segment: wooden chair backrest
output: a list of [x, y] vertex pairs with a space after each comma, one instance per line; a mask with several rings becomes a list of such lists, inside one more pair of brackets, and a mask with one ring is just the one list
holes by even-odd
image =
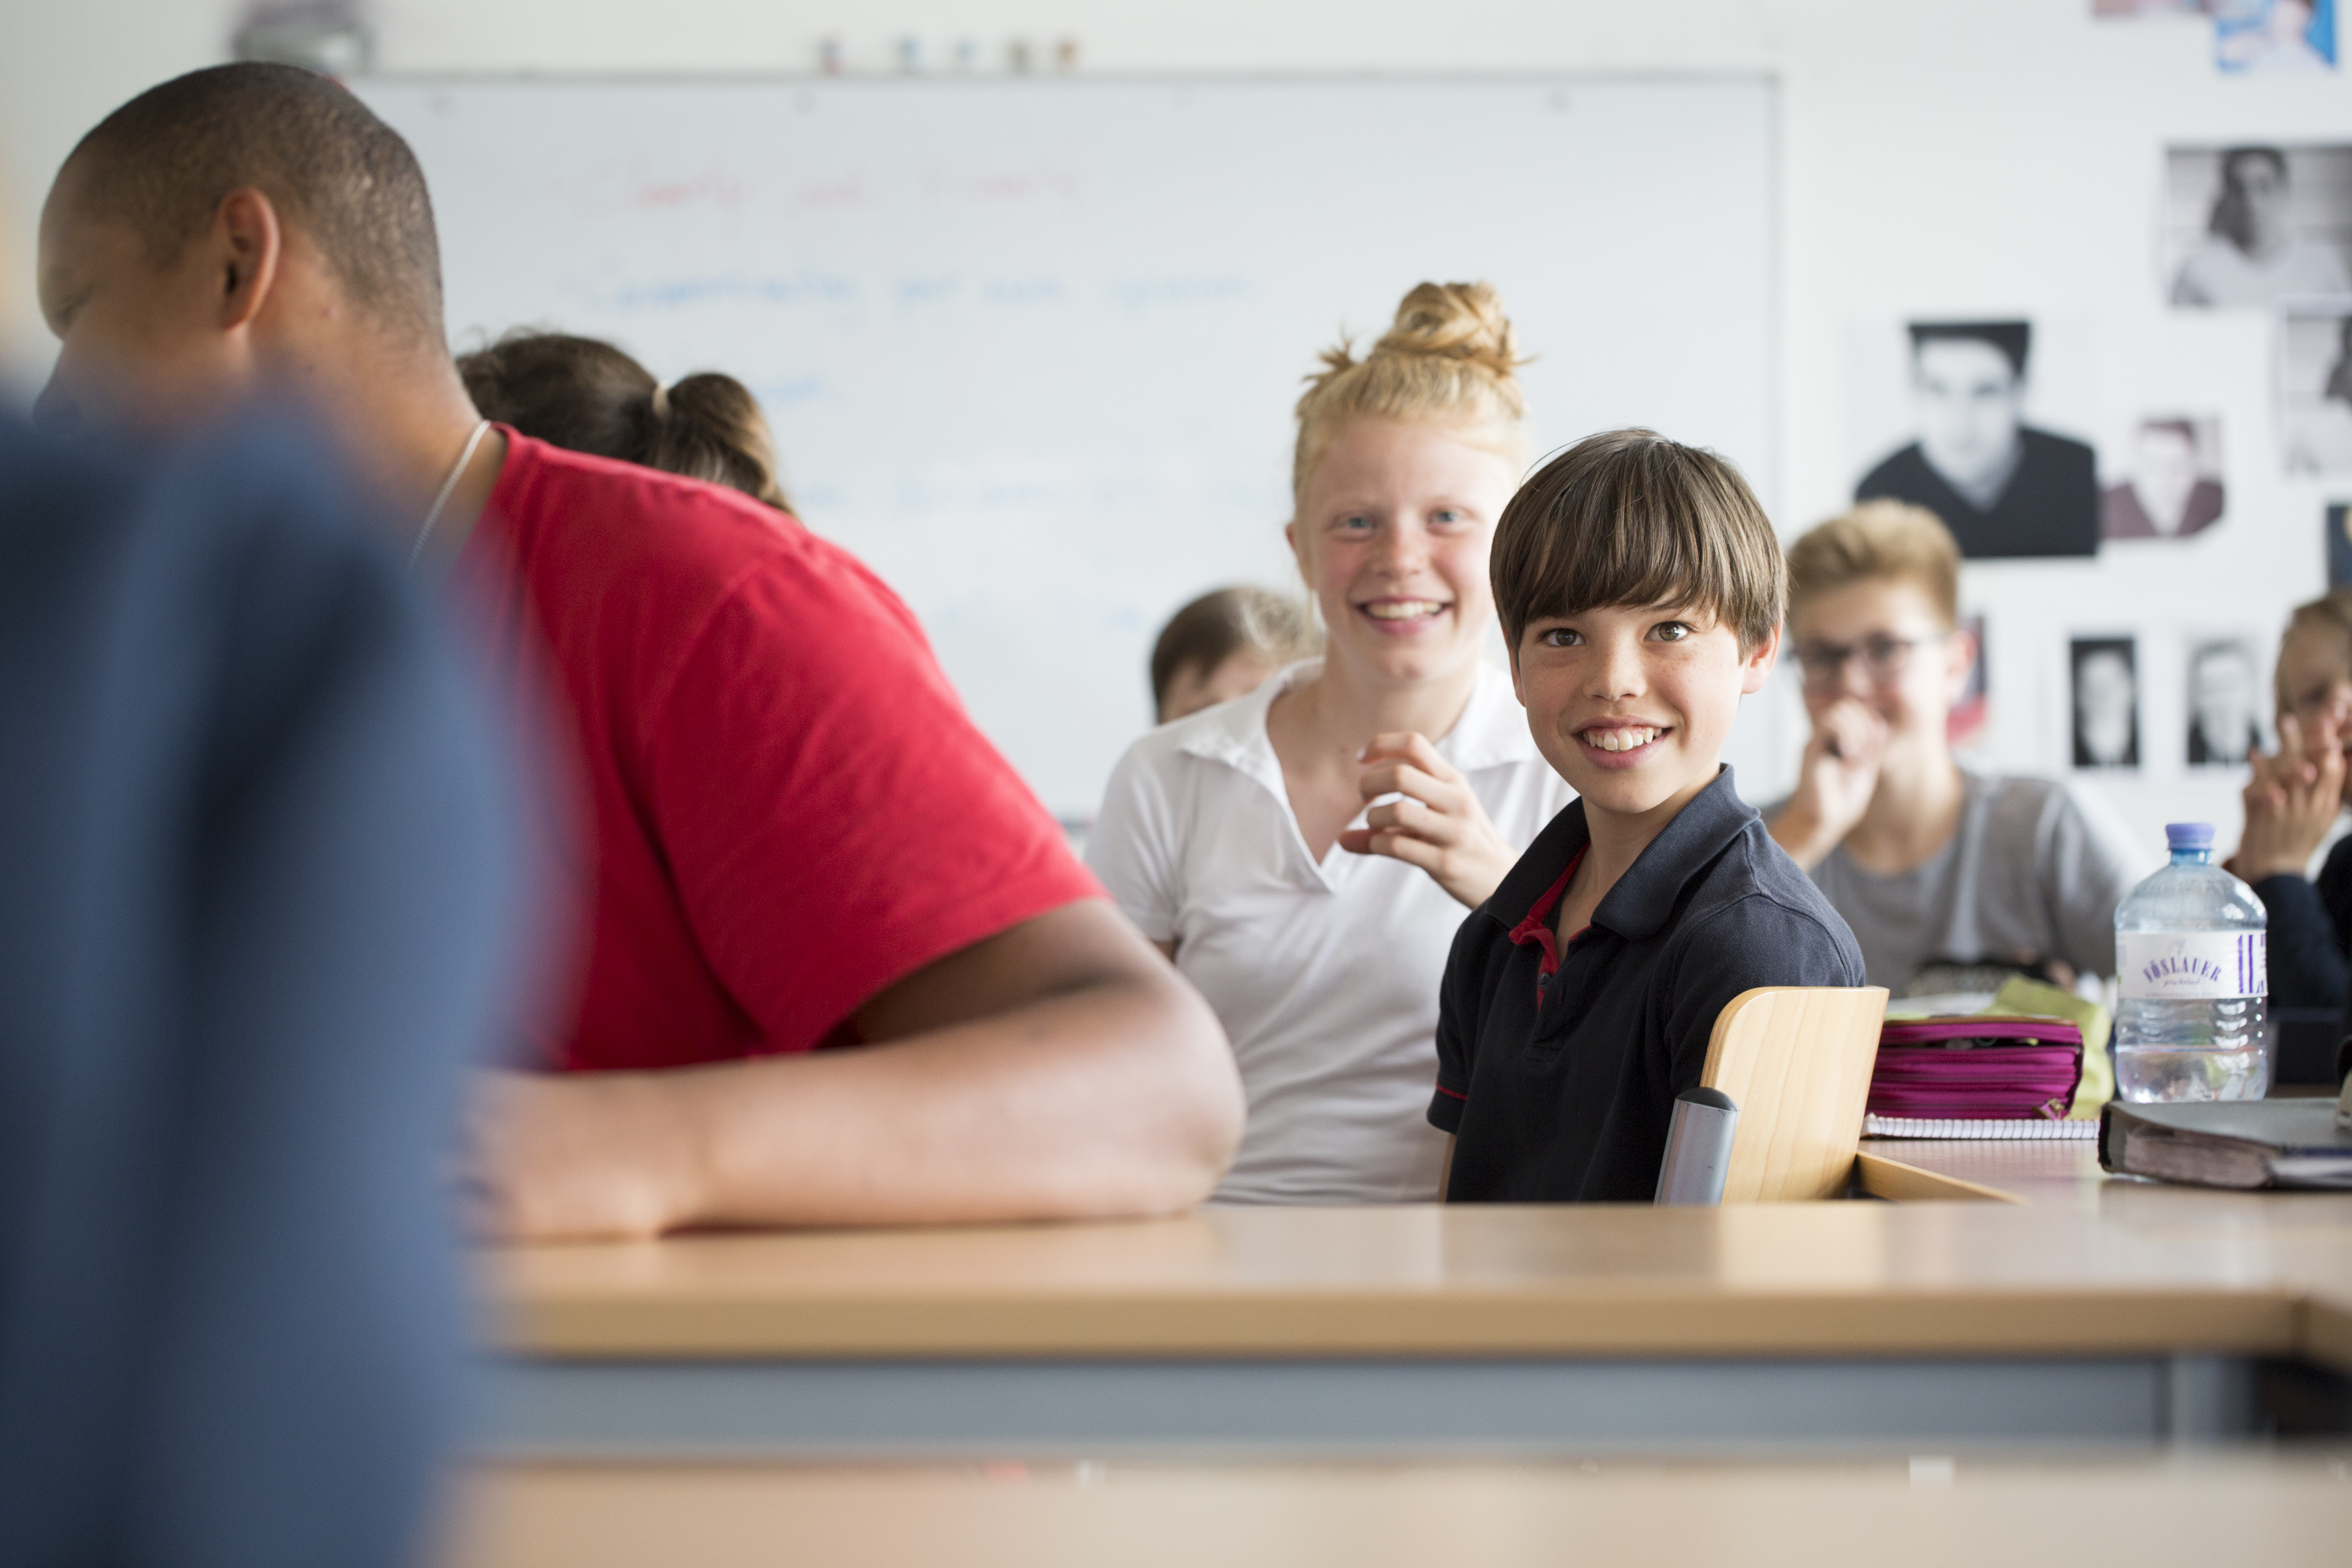
[[1722, 1202], [1728, 1204], [1813, 1200], [1838, 1196], [1846, 1184], [1857, 1149], [1888, 993], [1885, 988], [1769, 987], [1747, 991], [1724, 1007], [1713, 1028], [1701, 1082], [1729, 1096], [1739, 1109]]

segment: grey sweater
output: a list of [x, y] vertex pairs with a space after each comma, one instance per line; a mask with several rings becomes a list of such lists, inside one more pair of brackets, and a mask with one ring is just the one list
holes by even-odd
[[[1864, 870], [1838, 847], [1811, 870], [1812, 880], [1853, 929], [1862, 950], [1870, 983], [1895, 990], [1930, 963], [2002, 963], [2057, 959], [2082, 972], [2112, 975], [2115, 967], [2114, 913], [2120, 900], [2159, 863], [2152, 852], [2142, 850], [2104, 801], [2073, 785], [2050, 779], [1995, 773], [1963, 762], [1964, 795], [1959, 820], [1952, 837], [1927, 863], [1888, 877]], [[1776, 818], [1785, 801], [1766, 811], [1767, 821]]]

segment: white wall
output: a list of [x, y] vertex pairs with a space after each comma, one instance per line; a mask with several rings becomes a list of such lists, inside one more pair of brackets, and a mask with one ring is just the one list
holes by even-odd
[[[1097, 71], [1383, 71], [1771, 70], [1782, 80], [1784, 410], [1778, 519], [1791, 531], [1841, 508], [1855, 473], [1848, 349], [1856, 330], [1916, 314], [2013, 313], [2067, 324], [2096, 345], [2092, 376], [2103, 426], [2161, 405], [2219, 409], [2224, 416], [2231, 518], [2196, 541], [2067, 563], [1973, 566], [1965, 593], [1993, 616], [1993, 754], [2012, 765], [2054, 765], [2063, 711], [2059, 659], [2068, 630], [2277, 625], [2286, 606], [2323, 587], [2319, 509], [2328, 489], [2282, 478], [2271, 411], [2269, 327], [2258, 318], [2177, 316], [2163, 308], [2153, 259], [2160, 148], [2166, 140], [2352, 138], [2352, 83], [2342, 78], [2237, 81], [2214, 75], [2206, 32], [2197, 22], [2093, 23], [2085, 0], [1709, 0], [1629, 7], [1618, 0], [1464, 0], [1441, 7], [1374, 0], [1202, 0], [1181, 7], [1119, 0], [903, 0], [892, 8], [749, 0], [387, 0], [376, 7], [381, 68], [394, 70], [795, 71], [811, 68], [821, 35], [838, 29], [854, 68], [886, 68], [894, 37], [912, 33], [942, 52], [953, 38], [1078, 37], [1084, 68]], [[43, 358], [25, 301], [31, 219], [47, 176], [79, 132], [135, 89], [220, 56], [238, 7], [215, 0], [0, 0], [0, 135], [14, 226], [0, 284], [19, 374], [37, 374]], [[2153, 770], [2144, 780], [2104, 786], [2150, 838], [2166, 817], [2209, 816], [2234, 833], [2234, 787]], [[2178, 670], [2145, 647], [2152, 688], [2144, 737], [2151, 748], [2178, 747]], [[1445, 192], [1425, 194], [1441, 220]]]

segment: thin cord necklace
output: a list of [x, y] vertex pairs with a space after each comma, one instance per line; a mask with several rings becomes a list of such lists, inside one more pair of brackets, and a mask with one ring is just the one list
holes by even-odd
[[483, 438], [491, 428], [491, 422], [484, 418], [474, 426], [457, 461], [448, 472], [423, 521], [407, 561], [407, 569], [413, 571], [425, 546], [456, 487]]

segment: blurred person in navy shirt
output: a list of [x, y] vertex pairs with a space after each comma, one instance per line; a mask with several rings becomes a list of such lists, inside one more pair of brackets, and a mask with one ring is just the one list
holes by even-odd
[[452, 1192], [462, 1065], [488, 1050], [509, 999], [521, 896], [508, 761], [428, 589], [405, 578], [387, 530], [299, 430], [247, 431], [138, 455], [58, 445], [0, 414], [0, 1563], [388, 1566], [417, 1556], [454, 1415], [458, 1336]]

